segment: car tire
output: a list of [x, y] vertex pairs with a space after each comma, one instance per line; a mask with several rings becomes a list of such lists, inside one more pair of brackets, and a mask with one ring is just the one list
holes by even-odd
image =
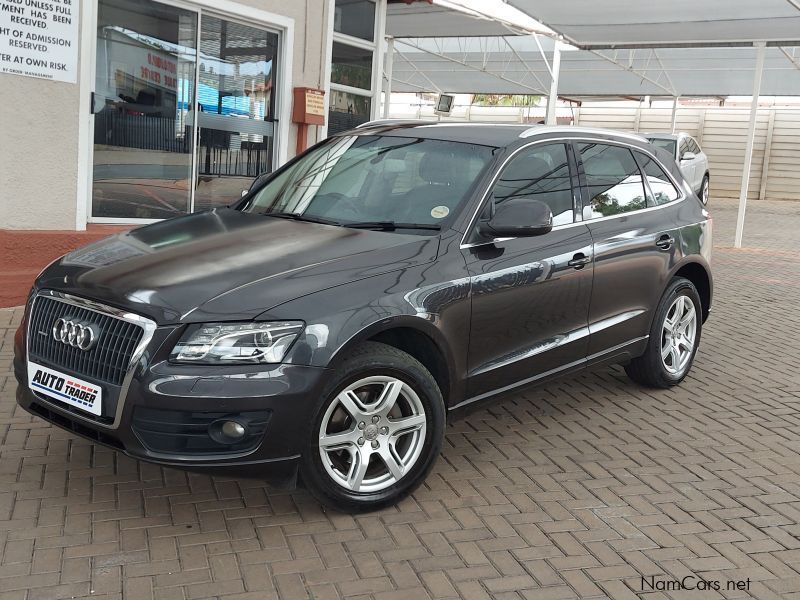
[[371, 511], [395, 504], [422, 483], [438, 457], [443, 443], [445, 424], [444, 400], [436, 381], [428, 370], [412, 356], [394, 347], [375, 342], [367, 342], [358, 347], [340, 363], [314, 411], [310, 438], [301, 459], [300, 474], [303, 483], [316, 499], [328, 507], [348, 513]]
[[707, 205], [709, 200], [709, 193], [710, 179], [708, 174], [705, 174], [702, 180], [700, 189], [699, 194], [700, 199], [703, 205]]
[[634, 359], [625, 367], [626, 372], [632, 380], [646, 386], [656, 388], [668, 388], [679, 384], [686, 376], [690, 370], [699, 345], [702, 328], [702, 308], [698, 293], [692, 282], [682, 277], [675, 277], [668, 285], [657, 307], [651, 328], [645, 353], [641, 356]]

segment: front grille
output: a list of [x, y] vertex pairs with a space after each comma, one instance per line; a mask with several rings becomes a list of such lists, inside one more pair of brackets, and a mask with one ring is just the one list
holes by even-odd
[[[78, 376], [118, 386], [122, 384], [133, 354], [143, 337], [145, 331], [139, 325], [102, 313], [46, 296], [39, 296], [35, 298], [30, 317], [30, 337], [28, 343], [28, 352], [31, 359]], [[91, 348], [85, 351], [54, 339], [52, 332], [55, 321], [60, 318], [93, 324], [97, 326], [100, 332], [97, 343]]]
[[[271, 412], [267, 410], [238, 412], [234, 413], [167, 410], [142, 407], [137, 407], [133, 416], [132, 429], [144, 446], [151, 451], [170, 454], [193, 454], [200, 455], [241, 453], [253, 450], [260, 442], [265, 434]], [[247, 433], [240, 441], [230, 444], [217, 443], [209, 434], [209, 428], [212, 422], [226, 418], [234, 418], [247, 425]]]

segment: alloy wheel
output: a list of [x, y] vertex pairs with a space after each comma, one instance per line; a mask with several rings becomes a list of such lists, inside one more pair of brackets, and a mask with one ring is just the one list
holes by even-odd
[[319, 432], [319, 452], [325, 471], [334, 482], [346, 489], [355, 492], [376, 492], [387, 488], [401, 480], [413, 467], [420, 457], [424, 445], [427, 420], [422, 402], [410, 385], [392, 376], [370, 376], [354, 382], [341, 391], [329, 405], [321, 421]]
[[694, 304], [690, 298], [684, 295], [679, 295], [673, 302], [668, 310], [662, 327], [661, 352], [662, 363], [668, 372], [674, 375], [681, 375], [688, 365], [693, 354], [697, 335], [697, 312]]
[[701, 195], [702, 204], [706, 205], [708, 204], [709, 196], [709, 182], [707, 178], [703, 180]]

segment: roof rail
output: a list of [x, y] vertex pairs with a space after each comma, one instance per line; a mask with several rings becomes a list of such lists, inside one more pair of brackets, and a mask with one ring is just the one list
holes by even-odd
[[361, 124], [355, 127], [355, 129], [362, 129], [372, 127], [378, 127], [388, 125], [401, 125], [424, 124], [436, 123], [434, 122], [415, 119], [379, 119], [373, 120]]
[[529, 128], [519, 134], [519, 138], [526, 138], [540, 133], [555, 132], [571, 132], [591, 134], [595, 134], [614, 135], [638, 141], [647, 141], [645, 137], [637, 133], [632, 133], [621, 131], [608, 129], [584, 127], [567, 125], [555, 126], [538, 125]]

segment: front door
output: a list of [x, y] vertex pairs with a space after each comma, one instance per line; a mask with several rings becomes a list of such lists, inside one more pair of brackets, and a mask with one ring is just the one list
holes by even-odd
[[137, 220], [167, 218], [236, 201], [255, 175], [272, 170], [278, 34], [267, 29], [223, 19], [212, 14], [148, 0], [98, 0], [96, 80], [93, 98], [94, 136], [91, 216], [95, 219]]
[[489, 200], [497, 205], [510, 198], [530, 198], [548, 203], [554, 216], [554, 230], [541, 236], [499, 240], [464, 250], [471, 281], [472, 303], [472, 322], [469, 351], [469, 396], [478, 398], [500, 388], [537, 379], [571, 365], [577, 366], [585, 360], [588, 339], [587, 320], [592, 281], [592, 245], [588, 227], [575, 221], [576, 200], [572, 183], [573, 174], [565, 143], [534, 144], [520, 151], [502, 171], [491, 192]]

